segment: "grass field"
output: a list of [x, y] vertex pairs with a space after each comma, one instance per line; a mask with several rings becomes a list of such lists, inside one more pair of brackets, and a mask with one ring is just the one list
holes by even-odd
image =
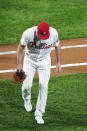
[[32, 91], [32, 98], [33, 110], [31, 113], [27, 113], [24, 109], [23, 102], [21, 95], [21, 84], [17, 84], [19, 85], [13, 83], [12, 80], [0, 80], [0, 131], [87, 131], [87, 73], [82, 73], [80, 74], [66, 75], [57, 77], [53, 77], [50, 79], [49, 86], [48, 99], [47, 101], [46, 112], [44, 115], [45, 124], [43, 125], [37, 125], [34, 119], [34, 114], [36, 103], [38, 92], [38, 79], [34, 79], [34, 81]]
[[74, 38], [83, 37], [87, 36], [87, 0], [54, 0], [35, 0], [12, 0], [0, 0], [0, 45], [3, 44], [13, 44], [19, 42], [22, 34], [24, 30], [35, 25], [37, 25], [42, 21], [47, 21], [50, 25], [58, 30], [60, 39], [65, 39]]

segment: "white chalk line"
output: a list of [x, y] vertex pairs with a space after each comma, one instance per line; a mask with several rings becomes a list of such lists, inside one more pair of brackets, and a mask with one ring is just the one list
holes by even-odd
[[11, 69], [9, 70], [0, 70], [0, 73], [8, 73], [15, 72], [17, 70], [15, 69]]
[[[61, 46], [61, 49], [67, 49], [74, 48], [78, 48], [87, 47], [87, 44], [83, 45], [78, 45], [66, 46]], [[55, 48], [52, 48], [52, 50], [55, 50]]]
[[[81, 66], [86, 66], [87, 64], [87, 62], [83, 62], [85, 63], [80, 63], [68, 64], [61, 65], [62, 68], [70, 67]], [[55, 64], [54, 66], [51, 66], [51, 69], [56, 68]]]
[[5, 52], [0, 52], [0, 55], [5, 55], [12, 54], [16, 54], [18, 52], [16, 51], [9, 51]]
[[[87, 64], [87, 62], [83, 62], [85, 63], [80, 63], [68, 64], [64, 64], [60, 66], [63, 68], [69, 67], [82, 66], [86, 66]], [[0, 70], [0, 73], [8, 73], [11, 72], [9, 73], [14, 72], [17, 70], [15, 69], [12, 69], [8, 70]], [[53, 69], [57, 67], [54, 65], [55, 66], [51, 66], [51, 69]]]
[[[78, 45], [66, 46], [61, 46], [61, 49], [67, 49], [74, 48], [87, 47], [87, 44], [83, 45]], [[16, 51], [9, 51], [5, 52], [0, 52], [0, 55], [5, 55], [12, 54], [16, 54], [18, 52]], [[55, 48], [52, 48], [52, 50], [55, 50]]]

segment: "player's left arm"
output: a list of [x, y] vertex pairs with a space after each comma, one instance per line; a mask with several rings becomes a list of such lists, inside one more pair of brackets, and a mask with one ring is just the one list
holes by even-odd
[[56, 72], [61, 72], [61, 68], [60, 59], [60, 54], [61, 48], [59, 43], [58, 46], [55, 46], [55, 51], [57, 64], [56, 65]]
[[55, 28], [53, 31], [53, 36], [54, 42], [53, 46], [55, 47], [55, 52], [57, 64], [56, 65], [56, 72], [61, 72], [61, 68], [60, 59], [60, 50], [61, 52], [60, 42], [57, 30]]

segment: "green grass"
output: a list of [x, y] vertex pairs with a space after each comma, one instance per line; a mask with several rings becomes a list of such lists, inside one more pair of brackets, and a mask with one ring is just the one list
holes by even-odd
[[33, 110], [31, 113], [27, 113], [24, 108], [23, 103], [23, 101], [21, 95], [21, 84], [17, 84], [19, 85], [13, 83], [12, 80], [0, 80], [0, 131], [87, 131], [87, 73], [81, 73], [83, 74], [66, 75], [57, 77], [53, 77], [50, 79], [49, 86], [48, 97], [47, 101], [46, 112], [44, 115], [45, 124], [43, 125], [37, 125], [34, 119], [34, 113], [36, 105], [37, 98], [38, 92], [38, 79], [34, 79], [32, 91], [32, 100]]
[[19, 42], [22, 34], [24, 30], [35, 25], [37, 25], [42, 21], [47, 21], [50, 25], [58, 30], [60, 39], [67, 39], [72, 38], [83, 37], [87, 36], [87, 0], [54, 0], [56, 1], [52, 0], [17, 0], [0, 0], [0, 45], [3, 44], [13, 44]]

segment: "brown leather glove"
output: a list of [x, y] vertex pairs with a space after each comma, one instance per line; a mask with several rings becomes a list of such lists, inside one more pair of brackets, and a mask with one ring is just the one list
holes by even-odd
[[25, 80], [26, 76], [25, 72], [23, 70], [20, 72], [17, 70], [13, 75], [13, 81], [17, 84], [23, 82]]

